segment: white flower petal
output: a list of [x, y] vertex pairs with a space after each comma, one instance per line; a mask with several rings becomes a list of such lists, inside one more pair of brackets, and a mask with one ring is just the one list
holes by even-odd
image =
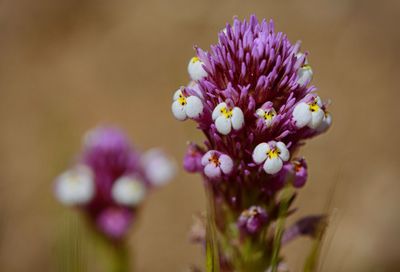
[[290, 157], [290, 154], [286, 146], [283, 142], [277, 142], [276, 145], [280, 152], [279, 157], [284, 161], [288, 161]]
[[91, 201], [94, 195], [95, 191], [94, 178], [92, 173], [90, 169], [85, 166], [79, 166], [62, 174], [56, 179], [55, 190], [55, 194], [58, 200], [62, 203], [66, 205], [81, 205], [86, 204]]
[[279, 172], [282, 168], [283, 164], [281, 159], [279, 157], [275, 157], [273, 158], [267, 158], [267, 159], [264, 164], [263, 168], [266, 173], [271, 174], [275, 174]]
[[186, 113], [189, 118], [198, 118], [199, 116], [203, 111], [203, 104], [201, 100], [198, 97], [194, 96], [190, 96], [186, 99], [187, 103], [187, 104], [185, 108]]
[[222, 112], [221, 114], [221, 109], [226, 108], [227, 108], [227, 106], [225, 102], [221, 102], [223, 103], [218, 104], [215, 108], [212, 113], [212, 118], [214, 122], [219, 116], [221, 116]]
[[263, 109], [260, 108], [256, 110], [256, 114], [260, 117], [264, 118], [265, 112]]
[[183, 121], [187, 119], [187, 115], [185, 110], [185, 106], [187, 105], [181, 105], [178, 101], [174, 101], [171, 106], [172, 112], [174, 116], [177, 120]]
[[316, 129], [322, 122], [325, 114], [323, 110], [321, 109], [315, 110], [317, 111], [312, 112], [312, 115], [311, 122], [309, 122], [308, 126], [313, 129]]
[[196, 57], [194, 57], [189, 61], [188, 68], [188, 72], [192, 80], [199, 80], [207, 76], [207, 74], [203, 67], [203, 64], [205, 64]]
[[244, 124], [244, 115], [242, 111], [239, 107], [234, 107], [233, 112], [232, 110], [232, 115], [231, 120], [233, 129], [238, 130], [242, 128]]
[[219, 116], [215, 121], [215, 125], [218, 132], [223, 135], [227, 135], [231, 132], [232, 126], [231, 120], [230, 119], [225, 117], [226, 116]]
[[174, 93], [173, 97], [173, 101], [177, 100], [182, 94], [182, 93], [181, 89], [179, 89]]
[[266, 160], [267, 158], [267, 154], [270, 150], [270, 148], [268, 144], [266, 143], [259, 143], [255, 148], [252, 155], [253, 159], [253, 160], [256, 164], [260, 164]]
[[202, 165], [205, 166], [209, 163], [210, 158], [213, 156], [214, 152], [215, 151], [211, 150], [207, 152], [203, 155], [203, 156], [201, 160]]
[[301, 86], [303, 86], [311, 81], [313, 76], [313, 72], [310, 66], [306, 65], [308, 66], [303, 67], [298, 70], [298, 78], [297, 83]]
[[299, 128], [301, 128], [305, 126], [310, 122], [312, 117], [311, 112], [307, 103], [302, 102], [298, 104], [297, 104], [294, 109], [293, 112], [293, 120], [295, 121], [295, 125]]
[[323, 104], [322, 100], [318, 95], [315, 99], [317, 103], [317, 104], [319, 107], [323, 107]]
[[206, 165], [204, 169], [204, 173], [207, 177], [212, 178], [217, 178], [221, 176], [221, 169], [213, 164], [214, 163], [210, 163]]
[[233, 160], [227, 155], [223, 154], [219, 157], [220, 167], [221, 169], [224, 174], [230, 174], [233, 168]]
[[326, 113], [324, 118], [322, 122], [316, 129], [317, 131], [321, 133], [327, 131], [331, 125], [332, 123], [332, 118], [331, 114], [327, 113]]
[[124, 176], [116, 180], [112, 188], [112, 197], [116, 203], [123, 205], [131, 206], [135, 206], [142, 202], [145, 197], [146, 193], [146, 189], [145, 185], [140, 181], [132, 177]]
[[144, 154], [142, 158], [142, 166], [144, 170], [144, 174], [151, 184], [155, 186], [160, 186], [165, 184], [171, 180], [175, 176], [176, 172], [176, 167], [175, 162], [167, 157], [163, 151], [155, 148], [156, 149], [151, 149]]
[[[301, 58], [303, 55], [304, 57], [304, 53], [299, 52], [299, 53], [296, 54], [296, 56], [297, 60]], [[305, 60], [304, 64], [308, 64], [308, 60], [306, 56], [305, 58]]]

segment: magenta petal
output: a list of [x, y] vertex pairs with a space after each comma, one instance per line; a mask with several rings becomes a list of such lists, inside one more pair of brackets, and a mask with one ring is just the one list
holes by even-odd
[[133, 214], [129, 211], [124, 209], [112, 208], [108, 208], [99, 215], [97, 219], [97, 225], [100, 231], [104, 233], [107, 236], [112, 239], [120, 239], [125, 236], [132, 222], [133, 218]]

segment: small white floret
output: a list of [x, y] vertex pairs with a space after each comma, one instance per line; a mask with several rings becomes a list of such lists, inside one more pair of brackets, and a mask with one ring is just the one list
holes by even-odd
[[69, 170], [62, 174], [56, 179], [55, 190], [55, 194], [58, 200], [62, 203], [69, 206], [76, 205], [83, 205], [89, 203], [92, 199], [95, 192], [94, 179], [92, 171], [88, 167], [84, 166], [77, 166], [76, 168]]
[[175, 162], [167, 157], [164, 152], [158, 149], [151, 149], [144, 154], [141, 161], [144, 171], [145, 175], [152, 185], [159, 186], [163, 185], [167, 183], [175, 176], [176, 172], [176, 166]]
[[228, 135], [232, 130], [232, 127], [234, 130], [238, 130], [242, 128], [244, 124], [244, 115], [242, 111], [239, 107], [235, 107], [232, 109], [228, 107], [226, 103], [222, 102], [216, 106], [212, 113], [212, 118], [215, 122], [215, 125], [218, 132], [224, 135]]
[[266, 111], [263, 109], [260, 108], [256, 110], [257, 117], [258, 116], [262, 119], [263, 119], [266, 126], [266, 127], [270, 127], [272, 124], [277, 114], [275, 110], [272, 108]]
[[286, 146], [283, 142], [278, 142], [272, 141], [268, 143], [261, 143], [257, 145], [253, 152], [252, 156], [255, 163], [259, 165], [263, 163], [263, 168], [266, 173], [271, 174], [276, 174], [282, 169], [283, 165], [283, 161], [288, 161], [290, 157], [289, 151]]
[[121, 205], [132, 206], [136, 206], [141, 203], [144, 199], [146, 194], [146, 188], [142, 181], [137, 180], [133, 177], [128, 176], [124, 176], [116, 180], [112, 188], [112, 196], [115, 202]]
[[177, 120], [183, 121], [187, 119], [188, 118], [198, 118], [201, 114], [203, 111], [203, 104], [200, 98], [199, 98], [195, 96], [190, 96], [186, 97], [182, 92], [183, 91], [179, 90], [174, 93], [173, 100], [174, 98], [174, 100], [171, 107], [172, 112], [174, 116]]
[[[298, 78], [297, 82], [300, 86], [304, 86], [309, 83], [312, 79], [313, 75], [313, 72], [311, 67], [308, 63], [307, 57], [305, 60], [305, 64], [298, 70], [297, 74]], [[303, 53], [299, 53], [296, 55], [297, 59], [298, 59], [304, 55]]]
[[203, 67], [204, 63], [197, 57], [193, 57], [189, 62], [188, 67], [188, 72], [191, 78], [191, 79], [196, 81], [201, 79], [207, 76], [207, 74]]
[[323, 105], [321, 99], [317, 96], [313, 101], [307, 102], [309, 103], [302, 102], [296, 105], [293, 111], [293, 119], [295, 124], [298, 128], [302, 128], [306, 126], [313, 129], [317, 129], [323, 121], [325, 114], [324, 110], [322, 109]]

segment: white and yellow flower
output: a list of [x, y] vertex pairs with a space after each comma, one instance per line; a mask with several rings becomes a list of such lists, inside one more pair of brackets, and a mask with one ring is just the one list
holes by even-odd
[[228, 175], [232, 172], [234, 164], [232, 158], [227, 155], [214, 150], [210, 150], [202, 157], [201, 162], [204, 167], [204, 173], [207, 177], [212, 178], [212, 179], [221, 177], [222, 174], [227, 175]]
[[175, 92], [175, 93], [173, 97], [172, 110], [172, 112], [174, 116], [177, 120], [183, 121], [187, 119], [188, 118], [198, 118], [203, 111], [203, 104], [201, 100], [201, 99], [196, 96], [186, 96], [180, 89]]
[[[297, 75], [298, 76], [297, 83], [301, 86], [303, 86], [307, 84], [311, 81], [313, 76], [313, 72], [311, 67], [308, 63], [307, 59], [305, 59], [305, 64], [298, 70]], [[299, 53], [296, 55], [297, 59], [298, 59], [304, 55], [305, 54]]]
[[278, 142], [272, 141], [268, 143], [261, 143], [257, 145], [253, 152], [252, 156], [255, 163], [259, 165], [263, 163], [263, 168], [266, 173], [271, 174], [276, 174], [281, 170], [283, 166], [283, 162], [288, 161], [290, 157], [290, 154], [286, 146], [283, 142]]
[[224, 101], [216, 106], [212, 113], [212, 118], [215, 123], [216, 128], [218, 132], [224, 135], [228, 135], [231, 131], [233, 127], [234, 130], [239, 130], [243, 127], [244, 123], [244, 115], [242, 111], [239, 107], [235, 107], [231, 108], [227, 106], [227, 105]]
[[203, 66], [205, 64], [199, 59], [200, 58], [196, 56], [190, 59], [188, 66], [188, 72], [191, 78], [191, 79], [196, 81], [201, 79], [207, 76], [207, 72], [205, 70]]
[[295, 121], [295, 125], [299, 128], [304, 128], [302, 127], [308, 126], [309, 128], [316, 129], [320, 126], [324, 119], [325, 113], [323, 109], [322, 110], [323, 105], [321, 99], [317, 96], [308, 102], [301, 102], [296, 105], [293, 111], [293, 120]]
[[134, 178], [130, 176], [123, 176], [117, 179], [113, 185], [111, 193], [113, 200], [118, 204], [132, 207], [136, 206], [141, 203], [144, 199], [146, 195], [147, 190], [145, 185], [141, 181]]
[[274, 108], [270, 107], [272, 108], [267, 109], [263, 109], [261, 108], [257, 109], [256, 113], [258, 117], [262, 119], [267, 127], [271, 127], [275, 118], [277, 114]]
[[58, 200], [65, 205], [71, 206], [78, 205], [83, 205], [89, 203], [92, 199], [95, 193], [94, 177], [92, 171], [88, 167], [84, 166], [78, 166], [61, 174], [56, 180], [55, 189], [55, 194]]

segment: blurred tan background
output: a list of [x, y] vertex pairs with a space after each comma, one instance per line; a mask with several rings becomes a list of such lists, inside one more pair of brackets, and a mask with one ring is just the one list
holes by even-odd
[[[67, 212], [52, 197], [52, 179], [69, 164], [80, 148], [80, 139], [85, 130], [104, 122], [114, 123], [124, 128], [139, 148], [162, 146], [180, 162], [188, 139], [202, 140], [202, 136], [191, 123], [181, 123], [174, 120], [170, 113], [171, 96], [177, 87], [187, 82], [186, 64], [193, 53], [193, 43], [205, 48], [217, 41], [217, 33], [235, 14], [242, 18], [255, 12], [259, 18], [274, 18], [278, 30], [286, 32], [292, 41], [302, 39], [304, 49], [311, 52], [310, 60], [315, 72], [314, 82], [322, 97], [331, 99], [334, 124], [329, 133], [309, 142], [303, 150], [311, 168], [309, 182], [297, 202], [302, 214], [324, 212], [330, 200], [329, 210], [334, 214], [323, 251], [321, 271], [400, 271], [400, 219], [398, 210], [400, 193], [399, 140], [400, 111], [398, 90], [400, 33], [399, 29], [400, 1], [344, 0], [273, 0], [220, 0], [216, 1], [158, 0], [137, 1], [65, 0], [1, 0], [0, 8], [0, 270], [8, 272], [21, 271], [58, 271], [55, 251]], [[174, 182], [151, 195], [142, 215], [141, 222], [131, 236], [129, 245], [136, 252], [136, 271], [183, 271], [192, 264], [203, 264], [201, 248], [188, 243], [187, 236], [193, 213], [203, 210], [204, 200], [200, 176], [186, 174], [182, 169]], [[307, 239], [300, 239], [287, 247], [287, 255], [293, 271], [299, 271], [311, 242]]]

